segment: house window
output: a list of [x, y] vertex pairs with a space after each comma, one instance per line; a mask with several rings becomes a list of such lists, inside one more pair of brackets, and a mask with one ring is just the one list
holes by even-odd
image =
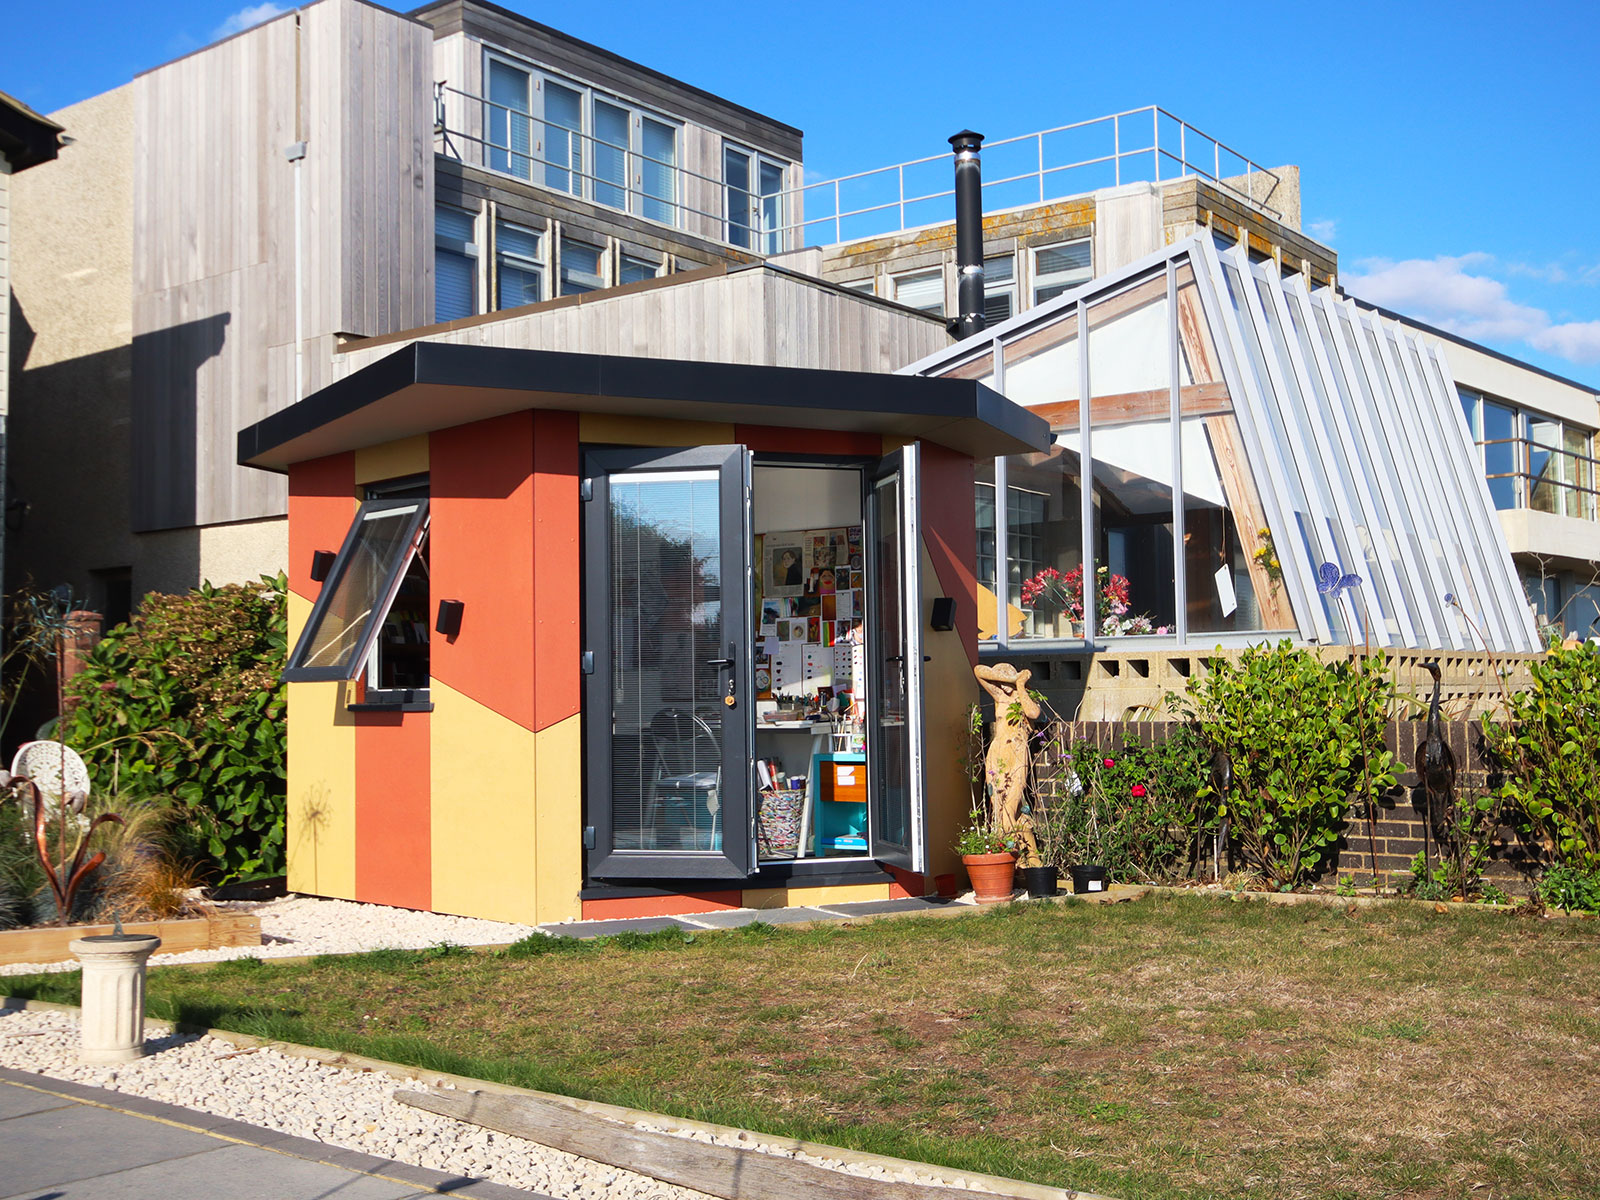
[[372, 489], [359, 509], [283, 673], [285, 681], [365, 680], [371, 698], [409, 700], [428, 687], [428, 590], [425, 542], [428, 525], [428, 500], [422, 485], [392, 490]]
[[875, 295], [875, 278], [870, 277], [866, 279], [846, 282], [840, 285], [845, 289], [867, 295]]
[[474, 213], [449, 205], [441, 204], [436, 207], [435, 232], [435, 320], [442, 322], [473, 316], [477, 311], [477, 266], [478, 250], [475, 238], [476, 219]]
[[596, 92], [583, 85], [544, 74], [491, 54], [487, 59], [488, 94], [485, 100], [486, 158], [489, 168], [669, 225], [678, 223], [678, 125], [620, 98]]
[[783, 164], [755, 152], [728, 143], [724, 149], [724, 176], [727, 217], [727, 240], [733, 245], [768, 254], [777, 253], [783, 246]]
[[536, 303], [544, 299], [543, 234], [503, 222], [496, 222], [495, 248], [497, 308], [503, 309]]
[[894, 298], [900, 304], [942, 317], [945, 310], [944, 276], [941, 267], [898, 276], [893, 279]]
[[1016, 283], [1013, 254], [984, 258], [984, 296], [983, 303], [985, 322], [988, 326], [996, 325], [1010, 318], [1016, 310]]
[[660, 274], [660, 263], [654, 260], [622, 252], [619, 257], [618, 275], [620, 284], [633, 283], [655, 278]]
[[1083, 238], [1054, 245], [1037, 247], [1033, 251], [1034, 274], [1033, 285], [1033, 304], [1041, 304], [1092, 278], [1091, 239]]
[[602, 270], [603, 248], [563, 236], [560, 246], [560, 283], [559, 292], [561, 296], [580, 295], [598, 290], [605, 286]]
[[1521, 410], [1464, 388], [1458, 390], [1466, 422], [1479, 450], [1480, 461], [1494, 506], [1501, 510], [1521, 508], [1591, 520], [1600, 519], [1597, 509], [1595, 431], [1537, 413]]

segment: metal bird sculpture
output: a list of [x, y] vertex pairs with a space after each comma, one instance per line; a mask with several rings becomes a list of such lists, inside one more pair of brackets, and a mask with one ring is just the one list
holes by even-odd
[[1441, 711], [1441, 672], [1436, 660], [1422, 664], [1433, 678], [1433, 688], [1417, 770], [1423, 786], [1425, 803], [1424, 838], [1424, 860], [1427, 865], [1428, 835], [1432, 833], [1442, 852], [1443, 838], [1440, 833], [1453, 799], [1457, 769], [1455, 756], [1445, 739]]
[[[1218, 748], [1213, 753], [1210, 763], [1211, 779], [1221, 804], [1226, 804], [1233, 778], [1233, 767], [1230, 756], [1224, 749]], [[1214, 882], [1220, 882], [1222, 858], [1227, 846], [1229, 820], [1224, 815], [1220, 820], [1214, 839], [1214, 849], [1213, 866]]]

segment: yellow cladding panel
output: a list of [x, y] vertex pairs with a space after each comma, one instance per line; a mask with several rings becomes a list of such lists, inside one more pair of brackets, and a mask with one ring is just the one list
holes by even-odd
[[427, 434], [420, 434], [409, 438], [355, 451], [354, 456], [354, 482], [358, 485], [426, 473], [429, 469], [429, 443]]
[[[293, 892], [349, 899], [355, 899], [355, 844], [356, 827], [355, 728], [346, 707], [345, 682], [295, 682], [287, 685], [288, 761], [286, 830], [288, 889]], [[309, 609], [308, 602], [290, 594], [291, 613], [297, 604]]]
[[537, 920], [542, 923], [581, 918], [580, 892], [583, 876], [581, 797], [581, 716], [575, 714], [537, 733], [535, 796], [534, 800], [537, 854], [535, 865]]
[[732, 424], [638, 417], [609, 414], [579, 414], [579, 440], [584, 443], [659, 446], [665, 447], [733, 444], [737, 438]]
[[757, 889], [744, 890], [742, 900], [744, 907], [760, 910], [797, 906], [808, 906], [890, 899], [890, 884], [884, 883], [834, 886]]
[[[440, 912], [528, 924], [546, 919], [539, 911], [536, 882], [540, 863], [535, 799], [537, 734], [435, 679], [431, 683], [432, 716], [430, 754], [431, 798], [432, 907]], [[548, 798], [546, 802], [570, 804], [575, 814], [581, 801], [575, 787], [569, 798]]]

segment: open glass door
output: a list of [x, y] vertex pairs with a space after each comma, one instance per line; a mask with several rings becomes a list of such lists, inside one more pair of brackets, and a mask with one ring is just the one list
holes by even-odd
[[912, 444], [883, 458], [869, 485], [866, 508], [866, 535], [868, 551], [868, 795], [871, 818], [871, 851], [875, 858], [911, 871], [926, 872], [923, 752], [921, 585], [917, 446]]
[[587, 455], [584, 528], [585, 762], [590, 877], [602, 879], [743, 878], [754, 868], [750, 752], [753, 724], [748, 513], [749, 456], [742, 446], [669, 450], [606, 450]]

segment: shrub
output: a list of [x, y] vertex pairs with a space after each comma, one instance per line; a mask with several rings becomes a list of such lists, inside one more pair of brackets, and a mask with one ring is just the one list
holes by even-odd
[[1537, 893], [1542, 903], [1554, 908], [1600, 914], [1600, 871], [1585, 871], [1572, 866], [1556, 866], [1545, 871], [1537, 886]]
[[1485, 717], [1484, 735], [1490, 749], [1505, 767], [1506, 777], [1499, 795], [1537, 834], [1547, 838], [1557, 866], [1570, 865], [1586, 872], [1600, 871], [1600, 648], [1585, 642], [1571, 649], [1556, 649], [1531, 666], [1532, 686], [1509, 697], [1504, 724]]
[[1218, 803], [1248, 860], [1273, 883], [1285, 888], [1319, 875], [1336, 856], [1349, 796], [1370, 787], [1374, 793], [1394, 783], [1394, 757], [1383, 747], [1383, 726], [1394, 692], [1381, 651], [1352, 662], [1327, 663], [1285, 640], [1275, 647], [1250, 647], [1234, 662], [1217, 660], [1208, 675], [1189, 681], [1188, 703], [1207, 744], [1226, 752], [1232, 762], [1233, 785]]
[[135, 800], [169, 796], [179, 805], [175, 831], [186, 854], [206, 860], [225, 879], [244, 879], [280, 873], [283, 868], [286, 730], [284, 689], [280, 679], [286, 648], [285, 578], [281, 575], [248, 585], [202, 586], [185, 596], [150, 595], [133, 621], [109, 631], [95, 647], [69, 693], [74, 704], [66, 723], [66, 740], [86, 754], [97, 792], [115, 791]]
[[1104, 865], [1112, 879], [1153, 881], [1180, 875], [1198, 832], [1212, 821], [1213, 807], [1199, 795], [1208, 750], [1188, 727], [1174, 728], [1167, 741], [1149, 747], [1125, 738], [1109, 749], [1090, 743], [1067, 745], [1061, 741], [1061, 725], [1048, 728], [1034, 759], [1034, 827], [1044, 860], [1063, 868], [1073, 864]]

